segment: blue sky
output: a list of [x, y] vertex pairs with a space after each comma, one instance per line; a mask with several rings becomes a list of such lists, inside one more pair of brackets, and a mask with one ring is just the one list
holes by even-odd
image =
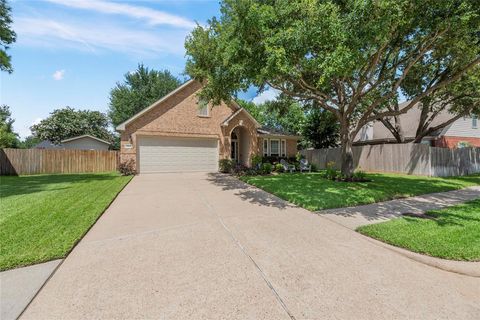
[[[184, 80], [185, 51], [183, 46], [184, 40], [196, 23], [205, 24], [210, 17], [220, 14], [218, 1], [202, 0], [115, 1], [107, 0], [10, 0], [14, 22], [13, 28], [17, 34], [17, 42], [9, 49], [15, 73], [9, 74], [2, 72], [0, 76], [0, 103], [9, 105], [15, 120], [14, 128], [23, 138], [30, 134], [29, 127], [34, 123], [47, 116], [54, 109], [69, 106], [76, 108], [107, 111], [109, 92], [122, 78], [124, 74], [135, 69], [140, 61], [150, 68], [167, 69]], [[241, 96], [247, 99], [254, 99], [256, 94], [253, 90]], [[266, 92], [254, 100], [261, 101], [271, 96], [271, 92]]]

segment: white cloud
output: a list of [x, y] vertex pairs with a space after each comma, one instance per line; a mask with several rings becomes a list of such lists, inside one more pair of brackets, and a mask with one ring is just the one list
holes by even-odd
[[252, 102], [257, 105], [265, 102], [268, 101], [276, 100], [276, 98], [280, 95], [280, 91], [277, 90], [272, 88], [269, 88], [262, 92], [252, 99]]
[[31, 126], [39, 124], [43, 119], [44, 118], [37, 118], [32, 122]]
[[52, 76], [54, 80], [57, 80], [58, 81], [63, 79], [65, 74], [65, 70], [61, 69], [63, 70], [58, 70], [54, 72]]
[[107, 14], [115, 14], [122, 15], [137, 19], [141, 19], [151, 25], [168, 25], [176, 27], [191, 29], [195, 27], [195, 23], [188, 19], [161, 11], [145, 7], [99, 0], [46, 0], [46, 1], [73, 8], [89, 10]]
[[21, 139], [24, 139], [32, 134], [30, 127], [41, 122], [44, 119], [42, 118], [37, 118], [29, 125], [24, 125], [19, 127], [17, 131], [15, 124], [14, 125], [15, 130], [19, 135]]
[[39, 47], [48, 47], [56, 49], [61, 48], [70, 48], [95, 53], [102, 50], [108, 50], [127, 53], [136, 55], [151, 56], [161, 53], [170, 53], [184, 55], [184, 49], [183, 45], [187, 30], [181, 31], [158, 32], [138, 30], [110, 24], [102, 25], [89, 23], [67, 22], [36, 18], [18, 17], [15, 21], [14, 29], [17, 33], [18, 37], [17, 44], [34, 46]]

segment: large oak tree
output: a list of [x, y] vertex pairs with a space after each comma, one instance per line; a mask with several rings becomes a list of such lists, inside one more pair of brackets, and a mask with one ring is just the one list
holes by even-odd
[[[222, 0], [221, 5], [221, 16], [210, 20], [207, 26], [198, 26], [187, 39], [186, 46], [188, 58], [186, 70], [193, 77], [206, 83], [201, 95], [216, 103], [227, 100], [239, 90], [245, 90], [252, 84], [262, 88], [270, 86], [295, 99], [314, 102], [320, 108], [332, 113], [339, 120], [342, 151], [342, 173], [349, 178], [353, 173], [352, 141], [363, 126], [372, 121], [403, 114], [433, 92], [457, 81], [467, 72], [473, 70], [480, 62], [480, 10], [476, 0], [329, 0]], [[405, 80], [414, 72], [421, 77], [423, 68], [437, 75], [410, 98], [410, 103], [394, 108], [398, 103], [400, 91]]]

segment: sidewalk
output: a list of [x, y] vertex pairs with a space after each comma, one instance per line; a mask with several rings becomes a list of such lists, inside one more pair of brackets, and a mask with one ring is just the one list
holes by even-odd
[[[480, 197], [480, 185], [460, 190], [429, 194], [408, 198], [400, 199], [354, 207], [323, 210], [316, 213], [320, 216], [352, 230], [356, 230], [359, 226], [383, 222], [399, 217], [404, 213], [410, 213], [421, 214], [427, 211], [432, 210], [439, 209], [469, 201]], [[365, 236], [369, 240], [377, 245], [385, 247], [415, 261], [443, 270], [473, 277], [480, 277], [480, 262], [471, 262], [447, 260], [428, 256], [416, 253], [375, 240]]]
[[316, 213], [347, 228], [354, 230], [360, 226], [383, 222], [400, 216], [405, 213], [411, 213], [420, 214], [429, 210], [439, 209], [457, 204], [463, 203], [480, 197], [480, 186], [475, 186], [464, 189], [445, 192], [428, 194], [414, 197], [399, 199], [354, 207], [340, 208], [317, 211]]
[[0, 289], [1, 293], [0, 298], [0, 319], [5, 320], [16, 320], [28, 304], [34, 297], [57, 267], [62, 260], [60, 259], [39, 264], [0, 272]]

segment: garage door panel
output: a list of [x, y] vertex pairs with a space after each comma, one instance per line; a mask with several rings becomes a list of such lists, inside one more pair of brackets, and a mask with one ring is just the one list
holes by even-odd
[[140, 173], [159, 172], [203, 171], [208, 172], [214, 172], [218, 170], [218, 144], [217, 140], [211, 139], [192, 139], [157, 137], [139, 137], [139, 161]]

